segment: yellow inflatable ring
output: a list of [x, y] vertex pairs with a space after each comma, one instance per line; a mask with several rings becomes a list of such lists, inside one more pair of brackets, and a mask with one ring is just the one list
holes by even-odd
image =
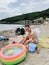
[[47, 37], [40, 37], [39, 40], [39, 45], [44, 48], [49, 48], [49, 38]]

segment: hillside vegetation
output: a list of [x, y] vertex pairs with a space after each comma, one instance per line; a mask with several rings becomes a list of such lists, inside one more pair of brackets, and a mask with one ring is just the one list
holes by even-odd
[[15, 22], [16, 23], [18, 21], [28, 20], [32, 20], [33, 21], [35, 19], [39, 19], [37, 18], [43, 17], [44, 20], [47, 16], [49, 19], [49, 9], [47, 9], [42, 11], [36, 12], [34, 12], [21, 15], [12, 17], [7, 18], [0, 20], [0, 23], [10, 23], [10, 24]]

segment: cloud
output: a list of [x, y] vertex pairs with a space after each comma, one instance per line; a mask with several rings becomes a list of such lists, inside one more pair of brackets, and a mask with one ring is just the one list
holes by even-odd
[[22, 3], [19, 5], [23, 6], [26, 6], [26, 3]]
[[16, 1], [18, 0], [1, 0], [3, 1], [0, 0], [0, 5], [8, 5], [8, 4]]
[[[41, 11], [48, 8], [49, 6], [49, 0], [33, 0], [35, 1], [31, 0], [27, 3], [26, 7], [24, 4], [24, 6], [22, 5], [25, 9], [25, 11], [26, 13], [38, 11]], [[37, 1], [37, 2], [36, 3], [36, 1]]]
[[32, 12], [39, 11], [49, 8], [49, 0], [0, 0], [0, 19], [4, 18], [18, 15]]
[[[11, 3], [13, 3], [17, 1], [18, 0], [3, 0], [1, 1], [0, 2], [0, 19], [3, 18], [5, 18], [13, 15], [12, 12], [13, 14], [13, 9], [12, 9], [7, 6]], [[16, 11], [15, 9], [14, 12]]]

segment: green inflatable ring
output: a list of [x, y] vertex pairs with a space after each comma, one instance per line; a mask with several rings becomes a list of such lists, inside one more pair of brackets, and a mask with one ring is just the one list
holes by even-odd
[[17, 64], [21, 62], [23, 58], [24, 60], [26, 56], [26, 52], [20, 59], [11, 63], [12, 62], [9, 63], [5, 62], [2, 60], [3, 63], [9, 65]]

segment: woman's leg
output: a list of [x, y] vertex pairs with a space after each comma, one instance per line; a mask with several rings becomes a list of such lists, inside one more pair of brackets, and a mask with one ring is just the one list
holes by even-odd
[[39, 53], [40, 49], [40, 47], [37, 43], [37, 53]]
[[30, 41], [29, 40], [25, 40], [27, 41], [23, 44], [27, 45]]
[[18, 43], [24, 44], [27, 39], [27, 36], [23, 37], [22, 40]]

